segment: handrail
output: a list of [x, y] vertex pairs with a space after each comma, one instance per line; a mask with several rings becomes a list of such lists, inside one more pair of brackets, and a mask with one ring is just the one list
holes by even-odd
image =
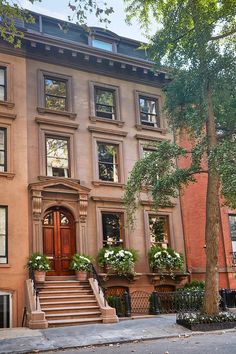
[[35, 297], [35, 308], [37, 312], [38, 309], [38, 296], [39, 292], [36, 281], [35, 280], [34, 270], [30, 268], [29, 269], [29, 280], [30, 278], [33, 284], [34, 293]]
[[107, 306], [107, 301], [105, 295], [104, 286], [103, 288], [102, 283], [98, 273], [97, 272], [93, 264], [91, 262], [90, 267], [90, 271], [92, 275], [93, 279], [95, 279], [96, 280], [98, 285], [99, 293], [102, 292], [104, 299], [104, 306]]

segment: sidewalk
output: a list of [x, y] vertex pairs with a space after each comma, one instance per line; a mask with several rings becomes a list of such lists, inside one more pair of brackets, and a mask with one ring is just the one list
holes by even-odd
[[52, 328], [45, 330], [31, 330], [27, 328], [0, 329], [0, 354], [26, 353], [33, 352], [41, 352], [51, 350], [71, 348], [114, 343], [131, 342], [137, 340], [171, 338], [181, 336], [187, 336], [195, 333], [180, 326], [175, 323], [176, 315], [161, 315], [154, 318], [150, 318], [121, 321], [115, 324], [101, 324], [74, 326], [68, 327]]

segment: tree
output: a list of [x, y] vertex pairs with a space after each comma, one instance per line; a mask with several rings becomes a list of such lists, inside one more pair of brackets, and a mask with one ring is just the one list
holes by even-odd
[[[177, 136], [182, 131], [186, 131], [191, 141], [191, 152], [180, 146], [167, 142], [156, 144], [156, 150], [135, 164], [127, 183], [124, 198], [129, 219], [132, 224], [137, 206], [136, 199], [145, 186], [151, 194], [155, 209], [171, 204], [172, 198], [179, 196], [179, 191], [196, 180], [195, 176], [199, 173], [208, 173], [206, 205], [206, 223], [205, 230], [206, 252], [206, 284], [203, 308], [203, 312], [209, 314], [218, 314], [218, 255], [220, 224], [220, 211], [219, 198], [221, 193], [226, 204], [236, 208], [236, 62], [235, 58], [236, 32], [236, 0], [126, 0], [129, 19], [136, 15], [144, 26], [147, 25], [151, 14], [162, 27], [153, 37], [149, 47], [152, 57], [158, 64], [167, 66], [173, 79], [164, 89], [166, 96], [166, 107], [169, 123]], [[184, 157], [188, 157], [189, 167], [181, 168], [180, 162]]]

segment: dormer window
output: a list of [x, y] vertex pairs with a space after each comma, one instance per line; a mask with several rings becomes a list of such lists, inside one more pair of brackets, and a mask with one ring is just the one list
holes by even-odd
[[93, 47], [104, 50], [113, 52], [113, 43], [111, 42], [109, 42], [97, 39], [92, 39], [91, 43]]

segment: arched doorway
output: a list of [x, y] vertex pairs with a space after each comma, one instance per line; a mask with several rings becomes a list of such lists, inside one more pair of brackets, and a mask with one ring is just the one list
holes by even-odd
[[63, 208], [57, 207], [48, 210], [45, 215], [43, 222], [43, 252], [50, 260], [51, 265], [51, 269], [48, 273], [48, 275], [69, 275], [74, 273], [69, 268], [71, 256], [76, 252], [76, 244], [75, 225], [74, 218], [70, 212]]

